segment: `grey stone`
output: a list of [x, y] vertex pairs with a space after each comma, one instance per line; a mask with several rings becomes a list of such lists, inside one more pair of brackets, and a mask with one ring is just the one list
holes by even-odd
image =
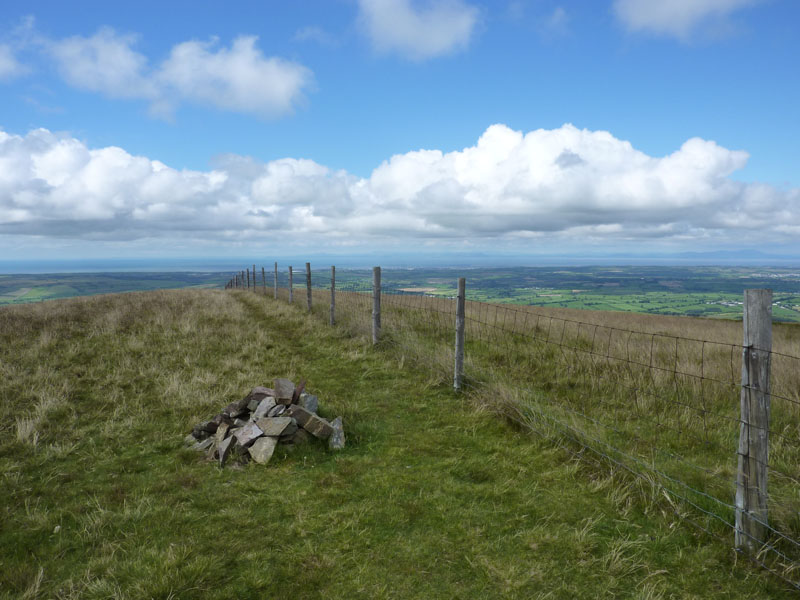
[[215, 435], [216, 440], [218, 445], [226, 438], [228, 433], [231, 428], [230, 424], [223, 422], [219, 427]]
[[256, 409], [260, 403], [261, 400], [257, 398], [253, 398], [251, 399], [250, 399], [247, 406], [247, 410], [253, 412], [251, 411], [257, 410]]
[[194, 445], [198, 441], [194, 436], [193, 434], [188, 434], [184, 439], [184, 445], [188, 447]]
[[229, 456], [235, 444], [236, 439], [232, 436], [227, 438], [219, 445], [218, 453], [218, 457], [220, 467], [223, 467]]
[[235, 426], [240, 428], [245, 426], [248, 422], [247, 420], [241, 418], [237, 418], [235, 419], [234, 420], [234, 424]]
[[202, 430], [213, 434], [216, 430], [219, 424], [213, 420], [209, 421], [205, 421], [200, 423], [197, 427]]
[[212, 446], [214, 442], [213, 438], [209, 437], [202, 441], [197, 442], [192, 448], [194, 450], [203, 452], [208, 450]]
[[288, 407], [286, 414], [295, 418], [298, 424], [311, 434], [320, 439], [327, 439], [331, 434], [333, 430], [331, 426], [327, 421], [298, 405], [293, 405]]
[[298, 404], [304, 408], [308, 411], [312, 413], [317, 414], [318, 410], [318, 396], [310, 394], [304, 392], [300, 396]]
[[263, 419], [259, 419], [255, 424], [260, 428], [264, 435], [269, 436], [280, 436], [288, 426], [292, 423], [293, 419], [289, 417], [278, 417], [270, 418], [268, 417]]
[[330, 424], [332, 428], [332, 432], [328, 440], [328, 445], [331, 450], [339, 450], [345, 448], [345, 436], [343, 426], [343, 422], [341, 417], [336, 417]]
[[297, 445], [305, 443], [309, 441], [313, 437], [308, 432], [301, 428], [298, 428], [296, 432], [291, 436], [291, 444]]
[[276, 406], [275, 398], [271, 396], [268, 396], [263, 398], [259, 401], [258, 405], [253, 411], [250, 418], [253, 421], [266, 417], [269, 411]]
[[232, 402], [227, 406], [223, 409], [222, 413], [232, 418], [238, 417], [242, 414], [247, 411], [247, 406], [249, 402], [249, 398], [244, 398], [244, 399]]
[[285, 405], [278, 404], [268, 411], [267, 417], [277, 417], [282, 415], [287, 409]]
[[248, 450], [250, 455], [255, 462], [261, 464], [266, 464], [272, 456], [277, 443], [277, 439], [273, 437], [261, 437], [256, 440]]
[[245, 448], [252, 444], [255, 440], [264, 434], [261, 428], [255, 423], [249, 422], [232, 434], [237, 440], [239, 445]]
[[192, 435], [196, 440], [200, 441], [204, 440], [212, 435], [200, 427], [200, 423], [194, 427], [192, 431]]
[[286, 405], [291, 404], [295, 388], [294, 383], [287, 379], [283, 378], [279, 378], [274, 380], [274, 387], [276, 402], [279, 404], [284, 404]]

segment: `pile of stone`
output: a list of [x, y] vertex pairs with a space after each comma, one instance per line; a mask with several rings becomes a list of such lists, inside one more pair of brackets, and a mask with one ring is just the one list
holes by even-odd
[[341, 416], [330, 422], [318, 416], [318, 397], [304, 391], [304, 381], [298, 387], [288, 379], [280, 378], [274, 381], [273, 388], [257, 386], [242, 400], [232, 402], [211, 420], [198, 423], [185, 441], [196, 451], [205, 452], [209, 460], [218, 461], [221, 467], [230, 460], [241, 462], [252, 460], [261, 464], [268, 463], [278, 443], [293, 446], [305, 443], [314, 438], [327, 441], [329, 448], [334, 450], [343, 449], [345, 441]]

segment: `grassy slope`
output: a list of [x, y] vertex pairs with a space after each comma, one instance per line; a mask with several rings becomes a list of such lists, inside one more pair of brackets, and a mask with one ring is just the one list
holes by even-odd
[[[468, 406], [427, 370], [389, 348], [377, 351], [293, 307], [242, 292], [168, 291], [69, 300], [0, 309], [0, 597], [121, 598], [278, 598], [669, 597], [782, 598], [784, 588], [763, 574], [735, 562], [731, 551], [674, 521], [668, 509], [602, 469], [570, 459], [568, 454]], [[336, 455], [317, 445], [278, 455], [270, 465], [220, 471], [180, 445], [191, 425], [274, 376], [304, 377], [320, 398], [324, 416], [344, 415], [349, 448]]]

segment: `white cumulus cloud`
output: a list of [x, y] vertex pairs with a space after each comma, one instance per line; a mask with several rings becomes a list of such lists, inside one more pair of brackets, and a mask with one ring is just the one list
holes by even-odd
[[723, 19], [738, 10], [757, 3], [761, 0], [614, 0], [613, 8], [617, 16], [628, 29], [635, 31], [646, 31], [683, 38], [687, 38], [698, 25]]
[[489, 127], [473, 145], [458, 151], [418, 150], [389, 157], [365, 179], [306, 159], [286, 158], [263, 163], [237, 154], [219, 157], [210, 171], [177, 170], [149, 157], [135, 156], [118, 147], [90, 148], [79, 140], [40, 129], [23, 136], [0, 132], [0, 234], [112, 240], [149, 238], [209, 240], [265, 240], [280, 230], [282, 239], [307, 239], [320, 246], [330, 243], [373, 243], [381, 240], [442, 242], [468, 240], [498, 241], [540, 239], [584, 241], [713, 240], [763, 242], [790, 241], [800, 226], [800, 189], [781, 189], [762, 183], [742, 183], [729, 176], [747, 163], [748, 155], [699, 138], [690, 139], [664, 157], [649, 156], [608, 132], [580, 129], [568, 124], [556, 129], [519, 132], [500, 124]]
[[314, 82], [312, 72], [303, 65], [277, 57], [265, 56], [257, 46], [258, 37], [242, 36], [235, 38], [228, 48], [215, 39], [206, 42], [186, 41], [175, 45], [167, 58], [157, 65], [152, 65], [144, 55], [135, 50], [137, 36], [120, 34], [110, 28], [103, 28], [90, 37], [77, 36], [44, 42], [63, 79], [74, 87], [104, 94], [110, 97], [146, 99], [151, 102], [151, 112], [168, 117], [182, 101], [209, 106], [224, 110], [255, 115], [261, 117], [274, 117], [291, 112]]
[[374, 47], [381, 52], [394, 52], [414, 60], [422, 60], [451, 53], [466, 48], [473, 34], [479, 18], [479, 9], [460, 0], [431, 0], [419, 6], [412, 4], [411, 0], [359, 0], [360, 20]]

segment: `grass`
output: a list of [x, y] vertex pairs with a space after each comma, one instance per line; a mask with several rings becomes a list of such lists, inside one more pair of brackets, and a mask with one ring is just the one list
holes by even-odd
[[[791, 597], [781, 583], [739, 561], [731, 550], [680, 522], [658, 490], [593, 462], [579, 459], [494, 415], [488, 403], [471, 404], [452, 393], [445, 366], [450, 357], [425, 337], [436, 321], [415, 322], [416, 329], [400, 332], [387, 311], [386, 341], [376, 350], [358, 332], [359, 320], [351, 312], [349, 330], [324, 326], [317, 315], [252, 293], [177, 290], [82, 298], [0, 308], [0, 598], [595, 598], [726, 598]], [[308, 388], [319, 394], [323, 416], [343, 415], [349, 445], [337, 455], [318, 444], [279, 452], [269, 465], [220, 470], [181, 445], [192, 425], [275, 376], [308, 379]], [[340, 318], [348, 323], [346, 304]]]

